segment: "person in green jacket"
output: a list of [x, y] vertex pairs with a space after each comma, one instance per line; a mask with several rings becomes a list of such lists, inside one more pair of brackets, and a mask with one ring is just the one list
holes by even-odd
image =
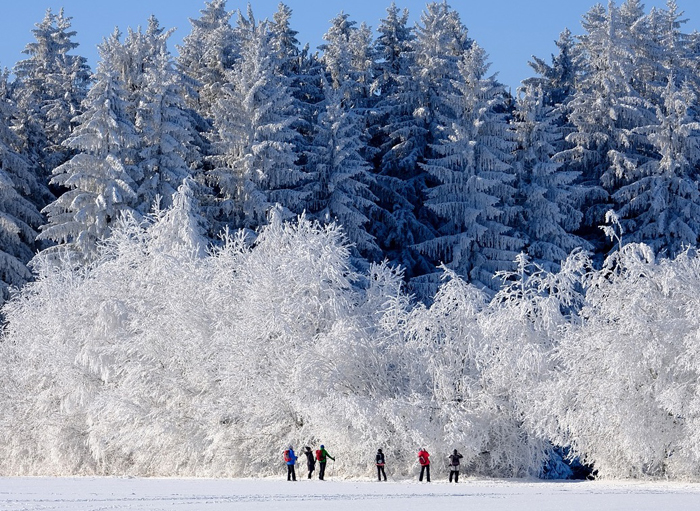
[[321, 445], [319, 450], [316, 451], [316, 458], [319, 463], [319, 479], [324, 480], [325, 469], [327, 460], [328, 457], [335, 462], [335, 458], [330, 455], [323, 445]]

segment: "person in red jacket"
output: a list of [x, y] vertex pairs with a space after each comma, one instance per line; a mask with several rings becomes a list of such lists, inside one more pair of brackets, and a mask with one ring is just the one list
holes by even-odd
[[430, 463], [429, 458], [430, 454], [423, 448], [420, 448], [418, 455], [418, 459], [421, 466], [421, 470], [419, 478], [419, 481], [422, 481], [424, 473], [425, 471], [427, 482], [430, 482]]

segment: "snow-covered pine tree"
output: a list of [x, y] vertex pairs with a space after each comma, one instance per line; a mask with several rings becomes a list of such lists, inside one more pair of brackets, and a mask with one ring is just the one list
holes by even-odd
[[300, 55], [299, 42], [297, 38], [298, 32], [291, 28], [291, 20], [292, 12], [291, 8], [284, 3], [280, 2], [271, 22], [269, 27], [271, 34], [271, 45], [276, 54], [276, 60], [279, 66], [281, 74], [291, 79], [299, 72], [300, 62]]
[[320, 58], [321, 62], [324, 66], [330, 82], [334, 88], [344, 87], [348, 105], [362, 115], [366, 115], [365, 109], [371, 106], [373, 98], [373, 75], [375, 58], [373, 44], [372, 31], [364, 22], [358, 27], [356, 22], [350, 19], [349, 14], [342, 12], [331, 20], [331, 26], [323, 37], [326, 42], [319, 47], [323, 52]]
[[90, 90], [83, 104], [84, 112], [76, 118], [77, 127], [65, 143], [71, 149], [77, 152], [69, 161], [54, 169], [51, 182], [68, 190], [43, 210], [48, 218], [48, 223], [42, 227], [39, 239], [52, 240], [58, 244], [43, 250], [48, 254], [66, 254], [78, 263], [88, 262], [97, 255], [97, 243], [110, 235], [112, 227], [122, 213], [133, 210], [136, 184], [131, 174], [138, 140], [135, 128], [126, 111], [127, 106], [125, 85], [113, 59], [121, 52], [120, 34], [116, 29], [111, 37], [103, 42], [99, 48], [101, 58], [95, 77], [96, 82]]
[[[397, 87], [381, 98], [377, 107], [378, 112], [388, 112], [388, 117], [383, 131], [386, 139], [381, 150], [381, 160], [379, 164], [380, 184], [385, 182], [384, 190], [388, 195], [379, 190], [381, 204], [391, 215], [387, 220], [387, 225], [396, 224], [397, 239], [391, 236], [387, 239], [390, 251], [411, 242], [411, 249], [400, 248], [396, 257], [407, 266], [407, 276], [411, 277], [434, 271], [434, 264], [428, 262], [420, 251], [414, 251], [417, 246], [434, 236], [438, 221], [433, 211], [425, 207], [427, 189], [434, 184], [433, 177], [420, 165], [433, 156], [431, 147], [447, 136], [440, 130], [437, 115], [450, 115], [448, 105], [442, 98], [455, 91], [453, 82], [459, 79], [458, 61], [472, 44], [458, 14], [445, 1], [428, 3], [415, 29], [409, 32], [395, 10], [386, 21], [388, 27], [399, 27], [396, 33], [405, 36], [408, 40], [397, 39], [396, 44], [403, 48], [396, 77]], [[437, 283], [422, 287], [421, 295], [427, 297], [434, 293]]]
[[249, 11], [247, 19], [240, 14], [237, 30], [240, 46], [241, 57], [226, 75], [228, 80], [221, 89], [221, 96], [213, 108], [214, 130], [211, 134], [214, 155], [210, 158], [214, 169], [207, 171], [207, 178], [218, 192], [218, 204], [212, 209], [215, 223], [237, 227], [256, 228], [266, 222], [268, 210], [277, 202], [287, 211], [301, 213], [301, 202], [297, 186], [304, 176], [296, 163], [297, 157], [294, 144], [297, 134], [293, 127], [298, 120], [287, 78], [280, 74], [280, 64], [272, 47], [272, 38], [267, 21], [257, 23]]
[[698, 100], [687, 81], [679, 90], [671, 74], [662, 98], [665, 102], [657, 108], [657, 123], [636, 129], [638, 133], [643, 134], [654, 148], [657, 154], [635, 169], [629, 184], [623, 187], [613, 196], [624, 229], [623, 242], [642, 242], [650, 246], [657, 253], [675, 257], [687, 248], [696, 246], [700, 240], [700, 196], [698, 167], [700, 163], [700, 123], [694, 113], [698, 108]]
[[539, 76], [529, 78], [523, 81], [523, 86], [531, 86], [540, 87], [544, 94], [545, 103], [549, 106], [564, 105], [570, 100], [574, 93], [577, 75], [576, 54], [577, 48], [570, 30], [565, 28], [555, 43], [560, 52], [556, 55], [552, 55], [552, 62], [550, 66], [543, 59], [533, 56], [529, 65]]
[[[271, 43], [276, 55], [275, 64], [278, 74], [286, 78], [286, 85], [292, 97], [291, 111], [296, 113], [296, 118], [291, 126], [297, 133], [294, 143], [298, 166], [302, 169], [306, 168], [308, 154], [313, 151], [314, 127], [323, 99], [323, 93], [321, 84], [324, 71], [318, 53], [310, 53], [308, 43], [301, 49], [297, 38], [298, 32], [291, 28], [291, 22], [292, 10], [281, 1], [269, 27], [271, 34]], [[302, 211], [305, 206], [301, 205], [296, 211]]]
[[46, 195], [39, 193], [41, 186], [38, 182], [27, 158], [20, 153], [22, 142], [10, 126], [10, 121], [15, 115], [15, 106], [10, 99], [8, 77], [6, 69], [0, 76], [0, 305], [8, 298], [10, 286], [20, 287], [32, 277], [27, 265], [36, 251], [35, 239], [38, 227], [45, 221], [30, 197]]
[[377, 31], [379, 35], [376, 40], [374, 52], [376, 56], [373, 73], [375, 77], [375, 83], [373, 87], [381, 96], [386, 97], [396, 92], [409, 72], [411, 46], [414, 36], [412, 28], [408, 26], [409, 13], [408, 9], [399, 9], [393, 1], [387, 9], [386, 18], [381, 19]]
[[392, 39], [387, 35], [380, 36], [377, 42], [378, 66], [385, 60], [392, 62], [392, 67], [379, 68], [376, 73], [378, 81], [377, 87], [381, 95], [376, 107], [377, 115], [384, 119], [382, 131], [383, 144], [380, 148], [379, 172], [384, 175], [401, 178], [407, 182], [421, 172], [417, 164], [424, 156], [430, 132], [428, 128], [419, 116], [423, 94], [423, 85], [418, 79], [421, 75], [421, 69], [415, 63], [417, 51], [423, 51], [425, 37], [422, 36], [420, 45], [415, 39], [415, 32], [406, 26], [408, 15], [407, 11], [399, 18], [397, 8], [390, 9], [386, 20], [382, 20], [379, 30], [391, 34]]
[[678, 85], [686, 82], [692, 84], [697, 93], [700, 88], [700, 79], [697, 72], [698, 66], [697, 54], [692, 51], [692, 40], [698, 35], [682, 33], [681, 26], [687, 22], [674, 0], [668, 0], [666, 9], [654, 9], [637, 24], [639, 28], [634, 32], [637, 49], [636, 78], [639, 83], [638, 87], [643, 93], [644, 97], [659, 106], [664, 103], [662, 96], [665, 92], [668, 75], [672, 73]]
[[512, 152], [515, 148], [514, 134], [509, 128], [505, 112], [505, 88], [492, 77], [486, 75], [489, 66], [484, 50], [473, 42], [458, 63], [460, 78], [453, 81], [453, 92], [441, 94], [440, 100], [445, 107], [437, 112], [436, 121], [445, 138], [431, 145], [432, 156], [422, 166], [434, 179], [437, 184], [429, 189], [426, 204], [440, 219], [437, 237], [419, 244], [419, 249], [437, 263], [443, 263], [479, 287], [495, 289], [499, 286], [493, 278], [496, 272], [510, 269], [517, 254], [524, 244], [521, 236], [512, 230], [517, 210], [514, 205], [515, 181]]
[[535, 264], [551, 272], [557, 271], [561, 262], [576, 248], [593, 248], [585, 241], [574, 234], [579, 226], [583, 216], [578, 207], [582, 198], [580, 192], [574, 184], [578, 176], [577, 172], [565, 170], [562, 164], [554, 161], [552, 157], [560, 146], [564, 135], [559, 110], [547, 104], [543, 90], [533, 85], [527, 85], [521, 90], [516, 107], [514, 124], [517, 140], [516, 159], [517, 183], [516, 202], [520, 207], [518, 229], [525, 234], [525, 250]]
[[[191, 33], [184, 37], [182, 46], [178, 46], [178, 56], [177, 61], [179, 69], [184, 75], [192, 80], [192, 92], [188, 97], [188, 103], [202, 118], [206, 123], [212, 120], [212, 109], [220, 96], [220, 89], [226, 81], [226, 71], [231, 69], [238, 55], [238, 50], [234, 30], [230, 23], [231, 12], [226, 11], [226, 0], [213, 0], [206, 2], [199, 19], [189, 19], [192, 26]], [[200, 127], [203, 132], [210, 128], [210, 123]]]
[[304, 125], [297, 127], [302, 134], [308, 134], [313, 123], [314, 111], [313, 106], [322, 100], [320, 81], [322, 67], [317, 54], [310, 54], [308, 43], [301, 49], [297, 37], [298, 32], [292, 29], [290, 22], [293, 11], [285, 4], [280, 2], [269, 27], [272, 39], [272, 46], [276, 53], [276, 59], [280, 74], [288, 78], [290, 87], [295, 100], [296, 107], [300, 112]]
[[604, 212], [611, 207], [609, 196], [617, 191], [626, 181], [626, 175], [645, 160], [644, 137], [634, 132], [633, 128], [647, 125], [655, 118], [648, 104], [632, 86], [635, 60], [628, 26], [621, 22], [620, 9], [611, 1], [607, 10], [600, 4], [594, 7], [585, 15], [582, 23], [586, 33], [580, 37], [579, 54], [581, 73], [574, 96], [567, 106], [567, 113], [574, 130], [565, 138], [571, 146], [556, 155], [556, 160], [564, 163], [568, 170], [581, 171], [581, 181], [588, 189], [584, 209], [584, 223], [590, 230], [584, 236], [600, 248], [605, 244], [597, 225], [601, 225]]
[[161, 210], [158, 203], [152, 211], [153, 224], [150, 230], [149, 252], [158, 252], [163, 255], [180, 257], [184, 260], [189, 258], [200, 259], [206, 257], [207, 245], [206, 231], [207, 227], [197, 199], [197, 184], [191, 176], [186, 176], [173, 195], [169, 206]]
[[192, 173], [191, 169], [197, 165], [199, 158], [197, 147], [193, 145], [194, 123], [185, 103], [185, 90], [180, 74], [175, 71], [173, 59], [167, 47], [167, 41], [173, 30], [163, 31], [155, 17], [150, 16], [147, 31], [131, 31], [124, 43], [124, 52], [126, 56], [125, 77], [131, 98], [130, 105], [134, 108], [133, 119], [140, 142], [139, 151], [134, 164], [133, 176], [137, 185], [134, 206], [142, 215], [151, 211], [157, 196], [162, 200], [161, 206], [168, 207], [174, 194], [184, 179]]
[[343, 89], [345, 95], [343, 102], [346, 108], [350, 108], [361, 119], [362, 141], [360, 149], [360, 153], [368, 162], [372, 160], [375, 151], [369, 142], [371, 136], [369, 132], [370, 114], [370, 109], [376, 102], [376, 96], [373, 91], [375, 86], [373, 73], [375, 60], [372, 31], [364, 22], [357, 28], [355, 22], [350, 20], [348, 14], [342, 12], [331, 21], [331, 26], [324, 36], [325, 43], [319, 47], [323, 51], [321, 62], [324, 66], [329, 81], [335, 89]]
[[347, 89], [350, 85], [342, 81], [337, 89], [328, 82], [324, 82], [325, 99], [315, 127], [316, 131], [312, 151], [308, 156], [307, 168], [311, 178], [304, 191], [308, 194], [306, 208], [310, 217], [325, 223], [338, 222], [345, 230], [350, 241], [361, 255], [370, 259], [379, 257], [380, 253], [374, 239], [367, 231], [367, 225], [375, 199], [369, 188], [372, 179], [368, 164], [361, 155], [361, 118], [346, 105]]
[[[13, 89], [13, 98], [17, 106], [17, 115], [14, 119], [14, 129], [22, 139], [22, 152], [27, 155], [39, 179], [46, 185], [53, 169], [66, 161], [74, 152], [62, 143], [69, 137], [74, 127], [73, 118], [81, 112], [81, 103], [85, 96], [91, 81], [91, 72], [84, 57], [71, 54], [79, 45], [72, 41], [76, 33], [71, 30], [71, 18], [64, 15], [63, 9], [56, 15], [49, 9], [33, 31], [35, 41], [27, 44], [23, 52], [30, 57], [17, 63], [14, 70], [16, 78]], [[34, 200], [41, 208], [54, 197], [35, 197]]]
[[663, 46], [661, 33], [666, 27], [660, 27], [664, 24], [662, 11], [654, 8], [649, 15], [645, 15], [643, 6], [639, 0], [629, 0], [620, 6], [620, 21], [629, 37], [630, 52], [634, 57], [634, 69], [630, 78], [633, 88], [644, 98], [657, 103], [667, 75], [663, 67], [664, 63]]
[[436, 142], [441, 138], [436, 134], [437, 115], [450, 115], [447, 104], [442, 98], [455, 92], [454, 82], [461, 78], [459, 63], [472, 44], [472, 40], [468, 36], [467, 30], [461, 21], [459, 14], [444, 1], [428, 3], [415, 30], [415, 39], [413, 43], [414, 59], [411, 71], [413, 80], [417, 82], [420, 91], [419, 102], [414, 115], [421, 120], [431, 136], [427, 144]]
[[293, 99], [293, 108], [297, 113], [298, 117], [292, 127], [300, 134], [295, 141], [295, 145], [299, 164], [303, 165], [305, 158], [305, 154], [312, 143], [313, 135], [313, 125], [317, 116], [317, 105], [322, 102], [321, 79], [323, 67], [316, 54], [309, 55], [309, 44], [300, 49], [297, 37], [298, 32], [290, 27], [292, 11], [286, 4], [280, 2], [269, 26], [271, 34], [271, 43], [276, 53], [276, 61], [277, 73], [286, 78], [288, 87]]
[[370, 221], [370, 232], [376, 239], [385, 257], [392, 263], [401, 265], [404, 269], [404, 277], [409, 278], [432, 271], [432, 265], [413, 247], [419, 242], [433, 236], [433, 230], [418, 218], [424, 181], [416, 178], [424, 173], [416, 163], [422, 156], [423, 148], [418, 147], [425, 138], [425, 128], [417, 123], [414, 113], [419, 104], [420, 94], [411, 74], [414, 53], [412, 47], [415, 37], [412, 29], [408, 25], [409, 11], [400, 9], [392, 2], [378, 28], [379, 36], [375, 43], [376, 60], [374, 73], [375, 79], [374, 89], [378, 95], [378, 99], [371, 112], [368, 129], [369, 143], [373, 148], [372, 160], [374, 164], [375, 180], [371, 187], [379, 207], [373, 210], [374, 217]]

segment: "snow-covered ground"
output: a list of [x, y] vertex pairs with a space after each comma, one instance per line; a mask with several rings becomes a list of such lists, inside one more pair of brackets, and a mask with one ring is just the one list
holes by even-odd
[[142, 479], [120, 478], [0, 478], [0, 508], [4, 511], [26, 511], [45, 510], [58, 511], [137, 510], [218, 511], [270, 509], [300, 510], [367, 511], [378, 510], [387, 511], [413, 509], [427, 510], [440, 509], [544, 511], [565, 509], [569, 511], [595, 511], [696, 510], [700, 508], [700, 484], [666, 483], [498, 481], [467, 479], [457, 485], [435, 480], [431, 484], [414, 482], [334, 481], [301, 480], [292, 484], [283, 479]]

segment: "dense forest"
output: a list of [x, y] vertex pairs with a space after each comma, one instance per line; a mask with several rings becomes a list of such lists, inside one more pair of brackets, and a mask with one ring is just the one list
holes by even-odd
[[621, 220], [623, 243], [642, 242], [671, 257], [696, 244], [700, 230], [698, 175], [698, 94], [700, 90], [700, 35], [683, 33], [683, 17], [674, 2], [646, 14], [640, 1], [593, 7], [582, 19], [584, 34], [576, 38], [564, 30], [550, 62], [533, 58], [534, 77], [525, 80], [514, 98], [489, 72], [488, 57], [447, 3], [428, 3], [415, 27], [407, 26], [408, 13], [392, 4], [375, 32], [342, 13], [333, 19], [318, 53], [298, 44], [289, 8], [281, 3], [272, 20], [256, 20], [251, 9], [233, 15], [222, 0], [207, 2], [174, 57], [168, 49], [169, 32], [152, 16], [145, 30], [116, 31], [103, 41], [95, 73], [77, 53], [69, 16], [47, 12], [25, 50], [26, 56], [1, 82], [0, 168], [2, 179], [2, 286], [20, 286], [32, 277], [27, 265], [38, 251], [88, 265], [122, 213], [148, 214], [157, 202], [166, 208], [185, 177], [195, 179], [202, 225], [214, 245], [224, 230], [247, 229], [252, 237], [266, 222], [270, 208], [279, 204], [287, 219], [303, 213], [310, 219], [341, 224], [352, 245], [356, 265], [382, 261], [401, 266], [412, 290], [421, 297], [434, 294], [440, 263], [491, 293], [500, 287], [495, 272], [513, 269], [516, 256], [523, 252], [544, 269], [555, 270], [573, 249], [584, 248], [601, 260], [612, 248], [599, 228], [607, 211], [614, 210]]
[[683, 15], [674, 2], [646, 13], [641, 1], [594, 6], [582, 19], [583, 35], [563, 31], [551, 60], [532, 58], [533, 73], [513, 95], [490, 73], [487, 55], [447, 3], [428, 3], [415, 26], [408, 26], [408, 13], [392, 4], [375, 32], [342, 13], [332, 20], [318, 53], [298, 44], [290, 9], [281, 3], [272, 20], [256, 20], [252, 12], [227, 12], [225, 0], [206, 4], [174, 57], [167, 46], [171, 33], [151, 17], [146, 28], [106, 36], [95, 72], [78, 53], [69, 17], [47, 11], [21, 61], [0, 82], [0, 267], [5, 303], [0, 359], [0, 474], [248, 475], [275, 472], [278, 460], [269, 451], [320, 441], [336, 447], [341, 475], [365, 474], [368, 457], [380, 445], [407, 476], [419, 445], [446, 454], [459, 445], [469, 471], [479, 475], [565, 477], [573, 473], [561, 457], [572, 453], [606, 477], [699, 477], [699, 354], [700, 260], [695, 251], [700, 233], [700, 34], [683, 32]]

